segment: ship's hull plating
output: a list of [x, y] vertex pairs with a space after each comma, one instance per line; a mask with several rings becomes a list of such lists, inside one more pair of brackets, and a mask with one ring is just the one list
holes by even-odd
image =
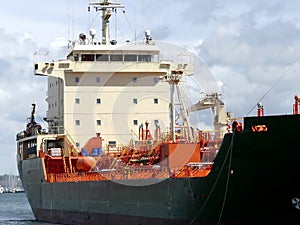
[[96, 224], [105, 225], [165, 225], [218, 225], [216, 224], [223, 225], [299, 225], [299, 222], [286, 222], [278, 221], [280, 222], [272, 221], [244, 221], [246, 220], [238, 221], [239, 220], [223, 221], [216, 220], [204, 221], [206, 220], [191, 222], [191, 221], [159, 218], [140, 217], [106, 214], [92, 213], [82, 212], [84, 213], [62, 211], [39, 209], [34, 213], [38, 214], [41, 221], [50, 221], [56, 223], [56, 222], [75, 225], [77, 224], [94, 225]]
[[[300, 224], [300, 188], [299, 179], [300, 151], [297, 141], [297, 135], [300, 124], [300, 116], [272, 116], [274, 117], [248, 118], [245, 122], [244, 132], [226, 135], [214, 163], [213, 169], [207, 177], [197, 178], [171, 178], [163, 180], [156, 179], [144, 181], [99, 181], [60, 183], [49, 183], [44, 180], [44, 174], [41, 159], [37, 158], [18, 162], [19, 171], [31, 206], [35, 216], [38, 220], [76, 224], [165, 224], [228, 224], [232, 225], [247, 224]], [[267, 125], [268, 132], [257, 133], [250, 129], [253, 124]], [[285, 132], [281, 132], [285, 128]]]

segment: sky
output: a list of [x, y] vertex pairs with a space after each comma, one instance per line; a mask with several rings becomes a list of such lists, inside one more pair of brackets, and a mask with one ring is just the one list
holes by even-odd
[[[295, 95], [300, 94], [300, 22], [300, 1], [288, 0], [254, 0], [250, 1], [232, 0], [130, 0], [121, 0], [126, 12], [118, 11], [118, 20], [111, 23], [114, 27], [111, 36], [121, 40], [142, 40], [145, 29], [150, 29], [153, 40], [183, 47], [194, 53], [196, 57], [205, 67], [209, 72], [205, 74], [199, 74], [197, 78], [203, 90], [209, 92], [213, 89], [204, 81], [208, 78], [214, 80], [218, 90], [224, 97], [227, 111], [233, 112], [236, 117], [256, 115], [256, 102], [262, 102], [265, 110], [265, 115], [291, 114]], [[58, 60], [65, 57], [68, 40], [77, 39], [79, 33], [88, 33], [90, 28], [98, 28], [99, 22], [95, 16], [87, 11], [89, 0], [54, 0], [50, 1], [40, 0], [29, 0], [23, 1], [11, 0], [9, 1], [0, 1], [0, 105], [0, 121], [2, 125], [2, 131], [0, 135], [0, 174], [18, 174], [16, 164], [16, 133], [24, 129], [30, 114], [32, 101], [37, 103], [37, 111], [36, 115], [40, 118], [44, 117], [47, 110], [46, 97], [47, 78], [34, 76], [35, 52], [43, 53], [50, 51], [47, 57]]]

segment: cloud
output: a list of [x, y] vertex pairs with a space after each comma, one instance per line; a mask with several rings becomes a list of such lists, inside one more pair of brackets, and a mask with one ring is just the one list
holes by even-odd
[[4, 132], [1, 133], [0, 154], [5, 155], [5, 157], [0, 157], [0, 162], [1, 166], [0, 170], [0, 174], [6, 171], [16, 174], [16, 170], [15, 153], [16, 153], [15, 136], [16, 132], [24, 128], [26, 124], [26, 119], [30, 113], [30, 108], [31, 102], [35, 100], [43, 103], [45, 96], [45, 86], [42, 82], [42, 80], [37, 80], [33, 75], [33, 54], [35, 45], [31, 37], [25, 34], [20, 34], [8, 33], [1, 29], [0, 34], [0, 65], [1, 69], [0, 76], [0, 115], [1, 113], [0, 123]]
[[[247, 115], [252, 106], [256, 104], [258, 100], [262, 100], [265, 105], [266, 111], [271, 114], [284, 113], [291, 113], [293, 98], [294, 94], [299, 90], [295, 82], [296, 77], [295, 75], [299, 69], [298, 63], [300, 48], [299, 38], [300, 32], [299, 27], [291, 15], [286, 11], [290, 8], [290, 2], [275, 1], [271, 8], [269, 2], [261, 1], [243, 3], [239, 7], [241, 10], [230, 8], [232, 2], [222, 5], [228, 12], [222, 16], [222, 21], [217, 22], [214, 30], [203, 40], [202, 44], [197, 47], [198, 52], [210, 67], [214, 75], [217, 79], [222, 81], [222, 90], [227, 101], [227, 108], [235, 112], [236, 115]], [[255, 110], [250, 113], [255, 115]]]

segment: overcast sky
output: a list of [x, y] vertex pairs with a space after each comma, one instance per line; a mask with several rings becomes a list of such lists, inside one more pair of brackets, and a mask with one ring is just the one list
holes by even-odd
[[[117, 17], [124, 17], [115, 23], [118, 31], [117, 39], [142, 40], [145, 28], [150, 30], [154, 41], [161, 41], [183, 46], [194, 52], [200, 60], [204, 62], [211, 73], [225, 99], [227, 111], [233, 111], [235, 116], [256, 115], [256, 108], [251, 110], [259, 100], [264, 104], [265, 114], [291, 114], [295, 94], [300, 94], [299, 78], [300, 72], [300, 1], [288, 0], [253, 0], [249, 1], [231, 0], [123, 0], [122, 3], [126, 6], [124, 15], [120, 10]], [[33, 76], [34, 52], [50, 51], [49, 57], [56, 59], [64, 58], [67, 41], [76, 37], [82, 32], [87, 33], [90, 28], [95, 28], [99, 21], [87, 12], [88, 0], [55, 0], [49, 1], [41, 0], [9, 1], [0, 1], [0, 82], [0, 104], [2, 131], [0, 135], [0, 174], [18, 174], [15, 161], [16, 149], [15, 136], [17, 132], [25, 128], [30, 111], [32, 102], [37, 102], [37, 117], [44, 117], [47, 109], [45, 100], [47, 78]], [[203, 89], [209, 92], [210, 88], [204, 85]], [[199, 74], [199, 80], [207, 79]]]

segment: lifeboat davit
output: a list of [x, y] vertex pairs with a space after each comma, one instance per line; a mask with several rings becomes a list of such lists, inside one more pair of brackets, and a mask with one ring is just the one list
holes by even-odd
[[76, 163], [76, 169], [83, 172], [87, 172], [91, 170], [95, 167], [96, 163], [95, 159], [92, 157], [82, 157], [84, 158], [79, 158]]

